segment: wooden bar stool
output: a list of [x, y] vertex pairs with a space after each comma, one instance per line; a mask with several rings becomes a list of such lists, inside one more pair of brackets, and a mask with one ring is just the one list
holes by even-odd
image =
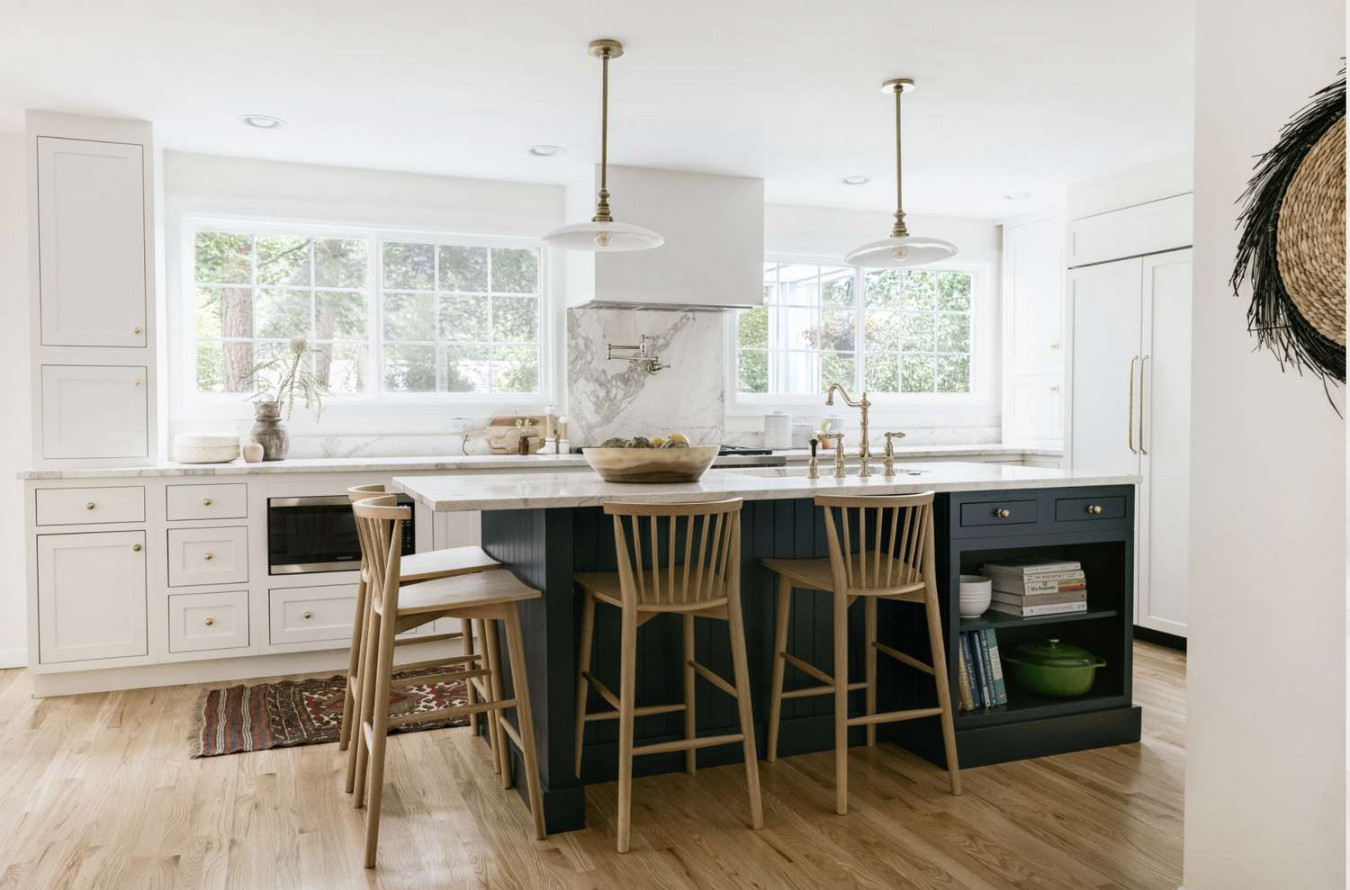
[[[576, 715], [577, 773], [579, 777], [585, 724], [592, 721], [618, 718], [620, 730], [617, 847], [619, 853], [629, 852], [633, 756], [685, 750], [687, 773], [695, 773], [695, 749], [741, 742], [748, 785], [752, 828], [760, 830], [763, 822], [740, 593], [740, 498], [713, 502], [659, 505], [606, 503], [605, 512], [613, 517], [618, 573], [579, 573], [575, 579], [584, 594]], [[636, 707], [637, 629], [663, 612], [682, 615], [684, 703]], [[597, 601], [621, 609], [620, 683], [617, 695], [589, 672]], [[696, 737], [694, 676], [699, 675], [738, 702], [740, 732], [700, 738]], [[699, 617], [728, 621], [735, 685], [694, 659], [694, 619]], [[635, 717], [684, 711], [685, 739], [633, 747]], [[592, 685], [613, 710], [587, 714], [588, 687]], [[644, 566], [643, 549], [650, 553], [650, 562]]]
[[[355, 785], [356, 751], [350, 747], [354, 717], [357, 712], [357, 698], [362, 645], [369, 608], [369, 569], [363, 550], [353, 626], [351, 649], [339, 738], [339, 751], [348, 751], [346, 791], [352, 794]], [[401, 583], [406, 584], [476, 572], [500, 569], [502, 565], [477, 546], [466, 546], [403, 556]], [[350, 487], [347, 492], [352, 503], [385, 494], [385, 486], [379, 483]], [[483, 678], [475, 677], [466, 681], [466, 697], [469, 704], [474, 704], [479, 695], [488, 701], [488, 691]], [[396, 639], [394, 646], [450, 640], [462, 635], [446, 633]], [[494, 773], [501, 773], [500, 747], [495, 721], [488, 721]], [[464, 621], [462, 636], [465, 655], [475, 655], [474, 622]], [[444, 664], [443, 658], [397, 666], [400, 671], [436, 668]], [[477, 732], [478, 713], [470, 715], [470, 731]]]
[[[783, 699], [832, 694], [835, 700], [836, 812], [847, 813], [847, 735], [849, 726], [865, 725], [868, 747], [875, 746], [876, 724], [928, 717], [940, 717], [952, 794], [962, 793], [936, 581], [933, 533], [933, 492], [915, 495], [874, 497], [819, 496], [814, 503], [824, 509], [829, 559], [765, 559], [762, 564], [779, 576], [767, 752], [768, 761], [776, 760]], [[791, 591], [796, 587], [833, 593], [833, 675], [787, 652]], [[939, 707], [876, 712], [877, 652], [934, 677]], [[929, 664], [877, 641], [877, 601], [883, 599], [924, 605], [933, 664]], [[860, 597], [864, 602], [866, 682], [848, 683], [847, 609]], [[784, 674], [788, 663], [822, 684], [783, 692]], [[852, 718], [848, 716], [848, 693], [857, 689], [866, 689], [866, 715]], [[857, 533], [857, 553], [853, 552], [852, 535]]]
[[[401, 585], [401, 524], [411, 519], [411, 509], [397, 505], [392, 495], [354, 502], [353, 506], [365, 562], [369, 569], [370, 609], [366, 617], [357, 701], [361, 714], [355, 741], [357, 755], [354, 803], [359, 809], [368, 798], [365, 864], [370, 869], [376, 862], [387, 733], [391, 726], [445, 720], [462, 715], [486, 712], [488, 720], [498, 726], [503, 750], [508, 737], [521, 749], [536, 838], [543, 839], [545, 830], [527, 675], [517, 603], [542, 596], [504, 570], [486, 571]], [[443, 617], [504, 623], [514, 696], [508, 699], [501, 696], [501, 677], [495, 658], [467, 655], [441, 661], [445, 671], [395, 682], [393, 658], [396, 634]], [[470, 680], [487, 676], [493, 696], [490, 700], [391, 717], [389, 713], [390, 688], [457, 679]], [[511, 724], [503, 712], [511, 707], [517, 710], [518, 727]]]

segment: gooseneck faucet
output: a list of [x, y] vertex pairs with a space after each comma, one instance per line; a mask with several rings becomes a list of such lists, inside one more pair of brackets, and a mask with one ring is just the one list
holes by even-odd
[[836, 382], [831, 384], [827, 391], [826, 406], [834, 406], [834, 397], [836, 390], [841, 395], [846, 405], [860, 409], [861, 415], [861, 439], [858, 452], [860, 463], [859, 477], [870, 477], [872, 473], [869, 465], [870, 457], [868, 440], [869, 432], [869, 414], [870, 402], [864, 389], [861, 400], [854, 400], [840, 383]]

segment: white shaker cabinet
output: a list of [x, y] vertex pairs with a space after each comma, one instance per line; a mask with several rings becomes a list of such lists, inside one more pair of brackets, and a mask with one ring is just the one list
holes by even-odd
[[1067, 316], [1072, 346], [1070, 354], [1067, 459], [1073, 469], [1137, 474], [1143, 477], [1137, 502], [1136, 625], [1184, 637], [1186, 619], [1189, 506], [1192, 255], [1188, 248], [1071, 270]]
[[137, 366], [43, 365], [39, 379], [40, 431], [41, 454], [47, 459], [92, 459], [147, 458], [149, 445], [149, 404], [146, 367]]
[[146, 534], [142, 531], [100, 533], [46, 534], [37, 536], [37, 580], [39, 660], [42, 664], [147, 655]]
[[1064, 347], [1064, 261], [1065, 223], [1062, 215], [1003, 225], [1002, 329], [1004, 442], [1055, 447], [1062, 442]]
[[37, 138], [37, 179], [41, 321], [41, 343], [45, 346], [145, 347], [146, 343], [147, 285], [145, 214], [144, 150], [143, 145], [44, 137]]

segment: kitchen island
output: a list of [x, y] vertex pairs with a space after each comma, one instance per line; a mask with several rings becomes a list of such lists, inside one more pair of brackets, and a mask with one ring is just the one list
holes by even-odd
[[[585, 825], [584, 783], [613, 780], [617, 762], [617, 727], [607, 721], [589, 726], [581, 777], [574, 775], [574, 716], [580, 606], [572, 580], [575, 572], [615, 570], [612, 528], [601, 510], [607, 500], [660, 503], [739, 497], [746, 501], [742, 518], [742, 591], [755, 717], [761, 752], [768, 705], [775, 600], [773, 576], [759, 565], [765, 557], [816, 558], [827, 555], [823, 524], [811, 498], [818, 494], [885, 495], [935, 491], [936, 564], [950, 680], [956, 688], [960, 633], [994, 627], [1001, 646], [1056, 636], [1086, 646], [1106, 660], [1089, 694], [1073, 699], [1048, 699], [1011, 689], [1007, 705], [963, 711], [956, 720], [960, 761], [966, 767], [1140, 740], [1140, 710], [1131, 703], [1131, 666], [1134, 551], [1134, 478], [1032, 467], [952, 462], [899, 467], [895, 476], [833, 478], [828, 467], [813, 481], [801, 467], [711, 470], [696, 484], [615, 484], [585, 473], [394, 477], [393, 485], [433, 512], [482, 511], [482, 546], [545, 595], [521, 609], [548, 831], [577, 830]], [[1078, 560], [1088, 576], [1088, 611], [1027, 620], [989, 612], [977, 619], [960, 619], [956, 607], [960, 574], [975, 572], [987, 561], [1025, 556]], [[680, 622], [660, 617], [639, 633], [638, 706], [681, 700]], [[832, 699], [806, 698], [785, 702], [780, 757], [833, 747]], [[831, 662], [831, 610], [828, 595], [796, 590], [789, 652], [821, 666]], [[930, 680], [883, 658], [878, 677], [878, 708], [928, 706], [936, 702]], [[878, 613], [879, 639], [923, 657], [928, 649], [922, 616], [908, 603], [882, 602]], [[902, 745], [941, 765], [944, 760], [936, 720], [882, 725], [878, 740]], [[618, 672], [618, 610], [599, 610], [592, 672], [609, 682]], [[698, 661], [730, 676], [726, 630], [719, 622], [696, 622]], [[734, 701], [721, 695], [699, 695], [699, 735], [727, 732], [737, 723]], [[639, 719], [636, 739], [643, 744], [683, 737], [682, 716], [675, 713]], [[862, 676], [862, 609], [850, 611], [850, 676]], [[645, 756], [636, 762], [638, 775], [683, 769], [683, 754]], [[730, 746], [700, 750], [700, 766], [737, 762], [741, 749]], [[790, 671], [787, 688], [804, 684]]]

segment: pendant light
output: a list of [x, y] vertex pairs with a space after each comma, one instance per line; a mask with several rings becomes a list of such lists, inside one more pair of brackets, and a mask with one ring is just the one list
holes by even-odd
[[599, 58], [602, 64], [602, 111], [600, 185], [594, 215], [591, 221], [563, 226], [545, 235], [545, 241], [555, 247], [572, 250], [613, 252], [642, 250], [660, 247], [665, 239], [656, 232], [638, 225], [615, 222], [611, 216], [607, 186], [607, 133], [609, 62], [623, 55], [623, 44], [614, 39], [599, 39], [591, 42], [588, 47], [589, 54]]
[[895, 222], [890, 237], [863, 245], [847, 255], [846, 261], [852, 265], [868, 268], [890, 268], [918, 266], [949, 258], [957, 254], [956, 246], [941, 239], [910, 235], [905, 223], [902, 196], [901, 123], [901, 96], [915, 88], [914, 82], [906, 77], [887, 80], [883, 85], [883, 92], [894, 93], [896, 123], [897, 210], [894, 216]]

